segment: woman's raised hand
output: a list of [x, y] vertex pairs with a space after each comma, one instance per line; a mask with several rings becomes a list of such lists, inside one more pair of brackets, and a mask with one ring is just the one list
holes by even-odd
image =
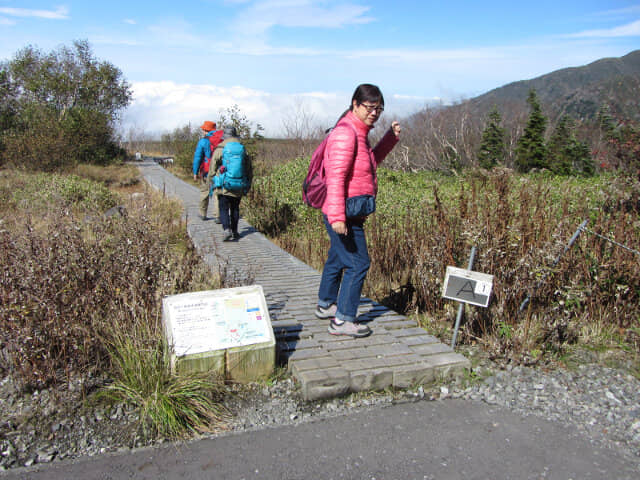
[[391, 127], [393, 131], [397, 138], [398, 137], [401, 131], [401, 127], [398, 121], [393, 121]]

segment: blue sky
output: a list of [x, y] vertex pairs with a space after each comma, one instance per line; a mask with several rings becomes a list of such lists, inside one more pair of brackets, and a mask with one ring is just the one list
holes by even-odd
[[190, 122], [199, 125], [203, 119], [215, 120], [221, 111], [236, 103], [252, 122], [264, 125], [267, 135], [280, 136], [285, 125], [302, 116], [318, 126], [328, 126], [347, 106], [355, 86], [365, 82], [380, 85], [386, 99], [385, 116], [401, 117], [435, 101], [449, 102], [469, 98], [514, 81], [531, 78], [565, 67], [583, 65], [603, 57], [621, 56], [640, 47], [640, 1], [606, 0], [469, 1], [293, 0], [238, 0], [128, 1], [112, 0], [101, 2], [71, 1], [0, 0], [0, 59], [10, 59], [21, 48], [30, 44], [48, 51], [78, 39], [88, 39], [96, 57], [118, 66], [134, 90], [134, 101], [122, 117], [122, 128], [150, 132], [166, 131]]

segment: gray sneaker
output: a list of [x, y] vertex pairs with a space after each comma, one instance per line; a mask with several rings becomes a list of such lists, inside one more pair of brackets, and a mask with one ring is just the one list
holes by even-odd
[[320, 319], [327, 319], [335, 317], [337, 310], [337, 305], [333, 304], [326, 308], [319, 306], [317, 306], [317, 308], [315, 312], [315, 316]]
[[328, 332], [333, 335], [345, 335], [357, 338], [365, 337], [370, 335], [372, 331], [368, 326], [351, 322], [346, 321], [340, 325], [336, 324], [334, 320], [332, 320], [328, 328]]
[[232, 237], [232, 231], [229, 229], [225, 229], [224, 232], [223, 241], [229, 241]]

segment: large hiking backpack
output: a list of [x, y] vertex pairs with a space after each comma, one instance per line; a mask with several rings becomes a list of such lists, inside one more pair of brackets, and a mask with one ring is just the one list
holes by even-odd
[[212, 134], [208, 137], [210, 149], [208, 158], [206, 155], [203, 161], [200, 166], [200, 172], [201, 176], [208, 174], [210, 167], [210, 163], [213, 153], [215, 149], [221, 141], [223, 134], [223, 130], [217, 130]]
[[250, 185], [246, 170], [245, 159], [245, 147], [239, 142], [229, 142], [223, 147], [221, 172], [215, 177], [214, 182], [215, 188], [223, 188], [227, 190], [241, 192], [245, 194], [249, 191]]
[[[325, 178], [324, 164], [323, 163], [327, 144], [332, 128], [320, 144], [314, 151], [312, 155], [307, 174], [302, 186], [302, 195], [304, 203], [314, 208], [322, 208], [326, 198], [327, 190]], [[356, 147], [357, 145], [357, 134], [353, 126], [349, 124], [356, 136]]]

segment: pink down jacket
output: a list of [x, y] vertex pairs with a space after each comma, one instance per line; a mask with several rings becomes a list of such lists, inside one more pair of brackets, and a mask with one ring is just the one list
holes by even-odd
[[327, 217], [330, 224], [346, 221], [345, 210], [346, 198], [362, 195], [377, 195], [377, 178], [376, 171], [378, 166], [398, 142], [396, 136], [390, 128], [383, 137], [373, 149], [369, 146], [368, 133], [374, 127], [369, 127], [356, 116], [353, 112], [349, 111], [337, 124], [330, 134], [325, 152], [324, 163], [327, 194], [322, 210]]

